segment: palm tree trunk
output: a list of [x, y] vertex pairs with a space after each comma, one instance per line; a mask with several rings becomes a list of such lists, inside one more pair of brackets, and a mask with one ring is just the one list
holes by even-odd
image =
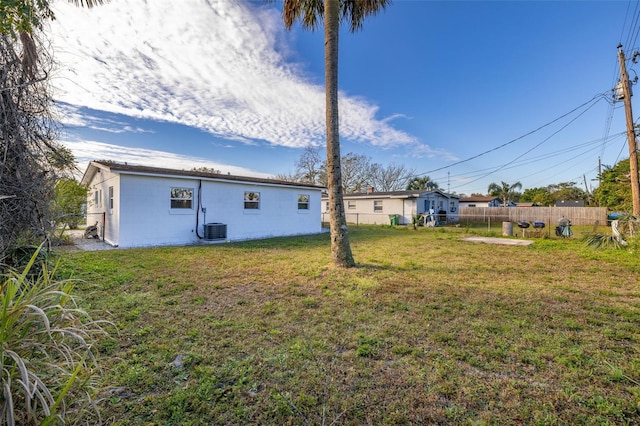
[[325, 60], [326, 115], [327, 163], [331, 250], [335, 265], [342, 267], [354, 267], [355, 263], [350, 246], [344, 208], [340, 156], [338, 97], [338, 49], [340, 0], [324, 0]]

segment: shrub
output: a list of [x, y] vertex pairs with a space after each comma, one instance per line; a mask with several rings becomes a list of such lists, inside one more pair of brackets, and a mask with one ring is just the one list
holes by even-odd
[[598, 234], [588, 234], [583, 237], [583, 240], [587, 246], [594, 248], [601, 249], [620, 249], [624, 248], [626, 244], [621, 240], [614, 236], [606, 236]]
[[608, 236], [593, 234], [584, 236], [583, 240], [587, 246], [600, 249], [620, 249], [627, 248], [634, 249], [638, 244], [638, 233], [640, 230], [640, 221], [636, 218], [630, 215], [626, 215], [615, 221], [612, 221], [612, 235]]
[[106, 323], [92, 320], [88, 314], [77, 306], [75, 298], [71, 295], [73, 281], [54, 281], [55, 267], [50, 272], [44, 263], [40, 275], [29, 275], [40, 252], [36, 250], [22, 273], [9, 272], [0, 284], [0, 369], [2, 389], [0, 395], [0, 425], [64, 424], [68, 419], [76, 420], [89, 416], [98, 416], [98, 411], [89, 407], [93, 405], [91, 384], [97, 373], [97, 364], [93, 348], [94, 339], [105, 332], [101, 326]]

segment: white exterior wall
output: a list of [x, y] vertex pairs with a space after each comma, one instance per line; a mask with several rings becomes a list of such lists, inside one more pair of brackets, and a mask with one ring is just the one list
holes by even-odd
[[484, 207], [482, 208], [492, 207], [489, 202], [481, 202], [483, 201], [477, 202], [462, 202], [462, 201], [459, 203], [460, 207]]
[[[95, 225], [98, 221], [98, 232], [101, 238], [113, 245], [118, 245], [118, 225], [120, 220], [118, 207], [120, 203], [119, 199], [120, 175], [104, 170], [100, 170], [100, 172], [96, 173], [90, 183], [87, 206], [87, 226]], [[113, 197], [114, 209], [109, 209], [109, 187], [113, 187]], [[98, 194], [98, 201], [96, 204], [96, 191]]]
[[[375, 197], [375, 194], [350, 199], [346, 197], [344, 203], [345, 207], [346, 219], [348, 223], [361, 224], [390, 225], [390, 220], [389, 215], [396, 214], [400, 216], [398, 224], [403, 225], [411, 224], [414, 215], [420, 215], [428, 211], [432, 204], [437, 212], [440, 206], [447, 212], [447, 222], [458, 222], [459, 218], [459, 199], [454, 197], [450, 198], [444, 197], [437, 193], [430, 193], [418, 198], [407, 198], [383, 196]], [[329, 221], [329, 213], [327, 200], [325, 199], [322, 206], [323, 220]], [[382, 212], [374, 212], [374, 201], [382, 201]], [[451, 201], [453, 204], [453, 209], [456, 211], [452, 211]]]
[[[104, 238], [110, 244], [125, 247], [190, 244], [199, 241], [198, 234], [204, 238], [204, 223], [222, 223], [227, 225], [227, 241], [241, 240], [314, 233], [321, 233], [320, 201], [321, 189], [291, 187], [252, 183], [202, 180], [201, 206], [207, 209], [203, 214], [198, 205], [198, 194], [199, 178], [159, 177], [128, 174], [114, 175], [110, 181], [114, 181], [114, 208], [111, 212], [103, 202], [101, 209], [96, 207], [96, 212], [105, 212], [106, 223]], [[171, 209], [170, 191], [171, 187], [192, 188], [194, 196], [191, 209]], [[260, 192], [260, 210], [244, 210], [244, 191]], [[302, 194], [310, 195], [309, 210], [298, 210], [298, 197]], [[95, 183], [96, 187], [100, 186], [107, 194], [109, 183]], [[96, 173], [95, 181], [107, 172]], [[91, 220], [88, 214], [88, 224], [94, 224]], [[93, 206], [87, 210], [93, 213]]]
[[[321, 232], [321, 217], [320, 213], [321, 193], [320, 189], [276, 186], [255, 183], [209, 182], [203, 181], [202, 194], [202, 207], [206, 208], [206, 223], [222, 223], [227, 225], [227, 240], [242, 240], [294, 235], [317, 233]], [[256, 210], [244, 210], [244, 191], [256, 192], [260, 193], [260, 208]], [[298, 196], [304, 194], [310, 196], [309, 210], [298, 210]]]
[[[120, 228], [118, 246], [126, 247], [189, 244], [197, 241], [195, 230], [196, 216], [197, 180], [155, 177], [122, 174], [121, 179], [121, 185]], [[193, 189], [194, 198], [191, 209], [171, 209], [170, 191], [171, 187], [181, 187]]]
[[[410, 224], [416, 211], [416, 207], [415, 200], [410, 200], [403, 198], [386, 198], [382, 197], [378, 198], [373, 197], [369, 198], [363, 198], [348, 200], [344, 201], [345, 207], [346, 219], [348, 223], [363, 224], [390, 225], [390, 220], [389, 215], [396, 214], [400, 216], [399, 221], [400, 225]], [[382, 212], [374, 212], [374, 201], [382, 201]], [[325, 220], [328, 221], [328, 212], [326, 200], [323, 206], [323, 213], [325, 213]], [[349, 202], [354, 203], [356, 208], [349, 208]]]

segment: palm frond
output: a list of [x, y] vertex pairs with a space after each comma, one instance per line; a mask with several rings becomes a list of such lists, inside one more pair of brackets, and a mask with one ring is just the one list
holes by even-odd
[[91, 8], [105, 3], [109, 0], [67, 0], [77, 6]]
[[583, 239], [586, 245], [593, 248], [600, 249], [623, 249], [626, 244], [621, 240], [614, 236], [606, 236], [598, 234], [593, 234], [589, 235], [586, 235]]
[[391, 0], [341, 0], [341, 20], [349, 23], [349, 28], [352, 33], [362, 29], [364, 20], [367, 16], [374, 15], [384, 10], [387, 6], [391, 4]]

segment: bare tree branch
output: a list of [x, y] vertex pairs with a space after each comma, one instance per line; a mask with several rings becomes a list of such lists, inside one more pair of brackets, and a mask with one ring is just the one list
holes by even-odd
[[[0, 130], [0, 194], [6, 197], [0, 203], [0, 264], [4, 263], [9, 251], [19, 244], [39, 243], [48, 239], [52, 232], [51, 202], [56, 181], [61, 171], [73, 164], [73, 156], [56, 142], [57, 130], [50, 112], [51, 99], [48, 92], [47, 71], [51, 66], [51, 60], [42, 47], [37, 45], [39, 41], [34, 34], [16, 39], [7, 34], [0, 34]], [[35, 62], [25, 66], [25, 50], [30, 50], [28, 61]]]
[[407, 169], [404, 165], [391, 164], [387, 166], [383, 166], [380, 164], [374, 164], [371, 169], [371, 174], [370, 181], [372, 185], [377, 191], [386, 192], [403, 190], [407, 187], [408, 183], [415, 174], [415, 171], [411, 169]]

